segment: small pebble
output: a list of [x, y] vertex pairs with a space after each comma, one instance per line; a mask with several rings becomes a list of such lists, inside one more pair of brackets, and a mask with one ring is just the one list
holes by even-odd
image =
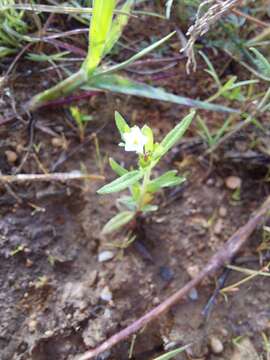
[[106, 288], [103, 288], [100, 294], [100, 298], [104, 301], [109, 302], [112, 300], [112, 294], [108, 286], [104, 287]]
[[241, 184], [242, 182], [240, 178], [236, 176], [230, 176], [225, 179], [225, 181], [226, 187], [231, 190], [236, 190], [236, 189], [241, 187]]
[[219, 215], [224, 218], [226, 217], [228, 212], [226, 207], [222, 206], [219, 208]]
[[26, 261], [26, 267], [28, 268], [32, 267], [33, 263], [33, 261], [31, 261], [31, 260], [27, 258]]
[[18, 157], [16, 153], [15, 152], [10, 150], [6, 150], [5, 152], [6, 158], [9, 164], [13, 164], [17, 161]]
[[52, 138], [51, 142], [54, 147], [59, 148], [63, 147], [63, 138], [57, 137], [53, 137], [55, 138]]
[[35, 320], [31, 320], [28, 325], [29, 330], [31, 333], [35, 332], [37, 324], [37, 321]]
[[51, 337], [53, 335], [53, 331], [52, 330], [49, 330], [45, 331], [44, 335], [47, 337]]
[[196, 277], [198, 275], [200, 270], [199, 269], [198, 265], [191, 265], [187, 268], [187, 272], [192, 279]]
[[98, 262], [105, 262], [111, 260], [114, 256], [115, 254], [113, 252], [109, 251], [103, 251], [99, 253], [98, 256]]
[[224, 348], [223, 344], [222, 343], [217, 337], [213, 336], [210, 338], [210, 342], [209, 342], [212, 353], [217, 354], [219, 354], [223, 352]]
[[198, 293], [196, 289], [197, 288], [192, 288], [188, 295], [191, 300], [194, 301], [198, 300]]
[[215, 224], [214, 227], [213, 232], [214, 230], [214, 234], [219, 235], [222, 233], [224, 225], [223, 226], [223, 221], [220, 217]]
[[159, 273], [161, 277], [164, 281], [168, 282], [172, 280], [174, 276], [174, 273], [172, 269], [166, 266], [161, 266], [159, 270]]

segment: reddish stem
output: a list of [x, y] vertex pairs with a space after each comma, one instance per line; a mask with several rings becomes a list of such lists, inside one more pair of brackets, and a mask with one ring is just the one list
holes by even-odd
[[246, 243], [249, 237], [258, 225], [262, 224], [270, 214], [270, 195], [258, 210], [252, 214], [248, 222], [234, 233], [220, 250], [210, 258], [204, 269], [199, 273], [197, 277], [188, 282], [186, 285], [169, 297], [159, 305], [124, 329], [114, 335], [104, 342], [98, 347], [96, 349], [90, 350], [78, 357], [78, 360], [88, 360], [93, 358], [112, 347], [118, 343], [124, 340], [167, 311], [180, 300], [189, 293], [189, 291], [200, 283], [203, 279], [230, 262], [232, 259]]

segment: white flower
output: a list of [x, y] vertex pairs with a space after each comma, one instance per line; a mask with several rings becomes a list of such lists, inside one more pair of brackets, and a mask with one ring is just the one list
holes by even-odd
[[135, 126], [131, 128], [129, 132], [124, 133], [122, 136], [124, 141], [125, 151], [133, 151], [137, 153], [138, 154], [143, 154], [144, 152], [144, 146], [146, 145], [147, 141], [147, 137], [143, 134], [141, 130], [138, 126]]

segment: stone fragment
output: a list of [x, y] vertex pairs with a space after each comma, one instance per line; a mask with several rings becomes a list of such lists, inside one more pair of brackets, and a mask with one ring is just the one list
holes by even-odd
[[230, 176], [225, 179], [225, 181], [226, 187], [231, 190], [236, 190], [236, 189], [241, 187], [242, 180], [239, 177], [235, 176]]

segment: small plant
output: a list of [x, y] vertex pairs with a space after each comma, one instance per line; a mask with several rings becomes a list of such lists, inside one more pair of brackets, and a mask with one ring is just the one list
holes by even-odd
[[94, 118], [90, 115], [86, 115], [81, 112], [78, 106], [71, 106], [70, 108], [70, 112], [73, 118], [76, 123], [78, 130], [78, 134], [81, 142], [83, 142], [85, 137], [85, 132], [88, 122], [92, 120]]
[[179, 185], [186, 179], [179, 177], [176, 170], [170, 170], [159, 177], [154, 179], [151, 177], [153, 169], [164, 155], [180, 140], [189, 126], [196, 112], [193, 111], [183, 119], [177, 126], [168, 133], [160, 143], [154, 142], [153, 133], [150, 127], [145, 124], [141, 130], [137, 125], [130, 127], [121, 115], [116, 112], [115, 117], [115, 122], [121, 136], [122, 141], [119, 145], [124, 147], [126, 152], [135, 152], [138, 156], [137, 168], [130, 171], [124, 168], [113, 159], [109, 159], [112, 170], [120, 177], [98, 190], [98, 194], [107, 194], [121, 191], [129, 188], [130, 195], [122, 197], [118, 200], [118, 204], [126, 209], [120, 212], [107, 223], [103, 229], [103, 233], [109, 233], [120, 228], [124, 225], [135, 219], [138, 215], [158, 210], [158, 206], [151, 204], [154, 198], [154, 194], [163, 188]]

